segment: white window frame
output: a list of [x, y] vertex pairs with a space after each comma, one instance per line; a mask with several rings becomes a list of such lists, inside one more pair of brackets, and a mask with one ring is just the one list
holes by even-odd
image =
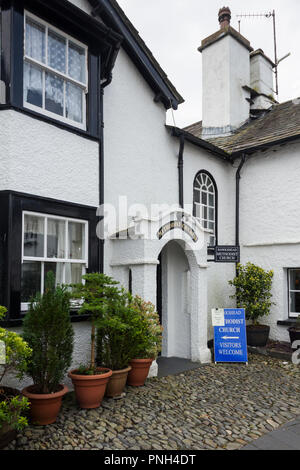
[[289, 317], [292, 318], [297, 318], [300, 314], [300, 312], [292, 312], [291, 309], [291, 293], [300, 293], [300, 289], [298, 290], [291, 289], [290, 276], [291, 272], [294, 271], [300, 271], [300, 268], [289, 268], [288, 271], [288, 307]]
[[[24, 96], [23, 103], [23, 107], [68, 124], [83, 130], [87, 130], [87, 121], [86, 117], [87, 105], [88, 83], [88, 47], [84, 44], [33, 14], [25, 10], [24, 15], [24, 40], [23, 65], [24, 67], [25, 62], [36, 66], [42, 70], [43, 74], [43, 106], [39, 107], [27, 102]], [[80, 123], [64, 116], [61, 116], [45, 109], [45, 75], [47, 71], [56, 75], [64, 81], [64, 114], [66, 109], [66, 83], [68, 82], [82, 88], [82, 111], [83, 121]], [[68, 58], [69, 42], [72, 42], [85, 50], [85, 83], [76, 80], [70, 77], [66, 74], [58, 71], [47, 65], [48, 60], [48, 33], [49, 29], [58, 34], [66, 39], [66, 62], [68, 68]], [[45, 27], [45, 56], [46, 62], [45, 64], [26, 55], [26, 24], [27, 18], [31, 19], [35, 22]]]
[[[44, 263], [63, 263], [63, 283], [65, 283], [65, 264], [82, 264], [82, 272], [83, 276], [88, 268], [88, 242], [89, 222], [85, 220], [65, 217], [42, 213], [29, 211], [22, 211], [22, 265], [25, 261], [40, 262], [41, 264], [41, 293], [44, 293]], [[39, 217], [44, 219], [44, 257], [25, 256], [24, 253], [25, 216], [27, 215]], [[49, 219], [54, 220], [61, 220], [65, 222], [65, 250], [66, 258], [47, 258], [47, 224]], [[84, 243], [85, 257], [79, 260], [67, 257], [69, 251], [69, 247], [68, 226], [69, 222], [74, 223], [79, 223], [83, 225], [85, 238]], [[21, 311], [27, 311], [29, 306], [29, 302], [21, 302]]]
[[[215, 185], [213, 180], [207, 173], [203, 172], [199, 172], [196, 176], [193, 187], [193, 193], [197, 190], [200, 194], [200, 202], [196, 202], [193, 194], [193, 198], [195, 207], [200, 207], [201, 217], [197, 217], [197, 211], [196, 211], [196, 216], [202, 225], [205, 229], [209, 229], [209, 223], [214, 223], [214, 230], [210, 229], [212, 232], [209, 239], [213, 239], [214, 242], [209, 241], [208, 244], [210, 246], [215, 246], [216, 242], [216, 203], [217, 205], [216, 196], [216, 190]], [[205, 184], [199, 179], [203, 174], [209, 179], [210, 183], [213, 187], [213, 192], [206, 190], [202, 189]], [[202, 204], [202, 193], [205, 193], [207, 196], [207, 204]], [[209, 217], [209, 212], [210, 208], [214, 210], [214, 218], [212, 221]], [[212, 195], [214, 199], [214, 206], [209, 205], [209, 196]], [[207, 210], [207, 218], [204, 217], [204, 208], [208, 209]], [[206, 221], [207, 227], [202, 223]], [[198, 184], [198, 186], [195, 185]]]

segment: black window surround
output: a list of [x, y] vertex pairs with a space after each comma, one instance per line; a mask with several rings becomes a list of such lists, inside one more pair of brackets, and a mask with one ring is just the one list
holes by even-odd
[[[120, 36], [113, 32], [108, 33], [108, 29], [90, 16], [67, 1], [52, 0], [48, 2], [41, 0], [26, 0], [22, 1], [10, 0], [3, 0], [0, 2], [2, 13], [2, 37], [1, 80], [6, 84], [6, 104], [0, 108], [4, 109], [11, 108], [89, 138], [96, 139], [100, 137], [101, 118], [99, 104], [99, 94], [101, 90], [100, 82], [109, 76], [114, 63], [116, 52], [120, 46]], [[71, 124], [60, 121], [29, 109], [23, 106], [23, 71], [24, 49], [24, 9], [86, 45], [88, 49], [88, 90], [86, 112], [87, 129], [83, 130]]]
[[298, 277], [296, 274], [296, 281], [298, 285], [299, 283], [299, 278], [300, 268], [288, 268], [286, 269], [287, 277], [287, 290], [288, 300], [287, 298], [288, 305], [287, 303], [288, 309], [288, 319], [292, 321], [296, 321], [298, 316], [300, 316], [300, 312], [293, 312], [291, 311], [292, 305], [292, 297], [294, 294], [294, 303], [295, 307], [299, 307], [300, 285], [299, 286], [295, 285], [292, 285], [291, 281], [291, 277], [292, 273], [296, 271], [298, 273]]
[[[87, 206], [46, 198], [10, 191], [0, 191], [0, 205], [1, 209], [0, 228], [0, 305], [4, 305], [8, 310], [7, 320], [4, 324], [13, 325], [18, 325], [22, 323], [23, 314], [21, 311], [21, 273], [22, 251], [22, 215], [23, 211], [35, 212], [83, 220], [88, 221], [89, 227], [88, 254], [88, 272], [97, 272], [101, 270], [99, 252], [100, 242], [96, 234], [96, 228], [99, 219], [96, 214], [97, 207]], [[76, 321], [84, 318], [74, 312], [71, 317]]]
[[[210, 174], [207, 170], [201, 169], [203, 170], [198, 171], [194, 179], [193, 186], [193, 215], [196, 216], [196, 208], [194, 196], [194, 191], [195, 183], [197, 178], [200, 174], [204, 174], [208, 176], [211, 180], [213, 184], [215, 192], [215, 235], [214, 233], [215, 239], [215, 243], [217, 247], [218, 243], [218, 190], [216, 182], [214, 178], [211, 173]], [[209, 255], [213, 255], [215, 251], [215, 248], [211, 246], [208, 246], [208, 253]]]

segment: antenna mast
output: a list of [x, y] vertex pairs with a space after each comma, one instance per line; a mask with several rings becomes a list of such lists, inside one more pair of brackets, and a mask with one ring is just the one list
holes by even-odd
[[[277, 96], [279, 92], [278, 77], [278, 66], [279, 62], [290, 55], [290, 53], [288, 54], [283, 58], [279, 60], [278, 61], [277, 48], [277, 43], [276, 22], [276, 15], [275, 10], [265, 13], [250, 14], [245, 14], [235, 15], [239, 18], [259, 18], [257, 17], [273, 18], [273, 24], [274, 46], [274, 54], [275, 58], [274, 61], [275, 65], [274, 69], [276, 85], [276, 94]], [[241, 20], [239, 20], [239, 31], [240, 33], [240, 28]]]

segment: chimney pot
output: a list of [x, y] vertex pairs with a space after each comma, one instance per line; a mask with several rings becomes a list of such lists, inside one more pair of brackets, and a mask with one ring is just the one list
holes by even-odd
[[220, 25], [220, 29], [230, 26], [231, 15], [231, 11], [229, 7], [224, 7], [219, 10], [219, 12], [218, 17]]

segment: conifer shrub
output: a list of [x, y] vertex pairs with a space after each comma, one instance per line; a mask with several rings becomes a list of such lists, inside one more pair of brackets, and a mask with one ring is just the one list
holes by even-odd
[[47, 394], [57, 392], [64, 377], [71, 364], [74, 341], [74, 334], [72, 325], [70, 319], [70, 303], [71, 295], [69, 289], [65, 286], [55, 286], [55, 278], [53, 272], [47, 273], [45, 291], [43, 295], [39, 294], [32, 298], [30, 304], [29, 309], [24, 319], [23, 326], [23, 337], [32, 350], [32, 355], [28, 363], [27, 375], [31, 377], [35, 386], [35, 393]]

